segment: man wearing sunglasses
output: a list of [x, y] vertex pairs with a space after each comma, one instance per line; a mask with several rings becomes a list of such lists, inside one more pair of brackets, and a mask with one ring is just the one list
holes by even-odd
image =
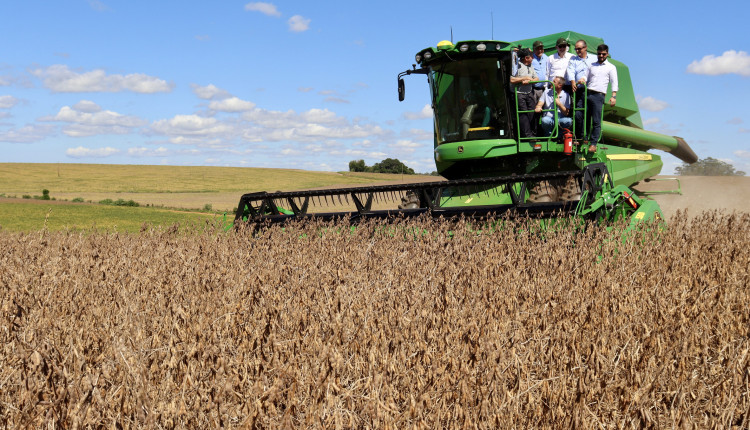
[[592, 125], [589, 140], [590, 145], [588, 149], [589, 153], [595, 153], [597, 149], [596, 145], [600, 139], [601, 133], [601, 121], [606, 92], [610, 82], [612, 86], [612, 95], [609, 100], [610, 106], [614, 107], [616, 103], [616, 94], [618, 90], [618, 84], [617, 71], [614, 65], [607, 61], [608, 55], [608, 45], [602, 44], [597, 47], [597, 62], [591, 64], [589, 68], [586, 80], [588, 84], [588, 117]]
[[568, 43], [566, 39], [561, 37], [557, 41], [556, 45], [558, 49], [556, 53], [548, 58], [547, 80], [551, 80], [555, 77], [560, 77], [565, 78], [569, 62], [572, 57], [572, 54], [568, 52]]
[[576, 93], [576, 111], [575, 115], [576, 133], [576, 140], [583, 140], [583, 127], [585, 96], [585, 86], [589, 68], [596, 60], [594, 55], [589, 56], [587, 52], [587, 45], [586, 41], [581, 39], [576, 42], [574, 48], [577, 54], [570, 59], [567, 71], [567, 78], [570, 82], [572, 90]]

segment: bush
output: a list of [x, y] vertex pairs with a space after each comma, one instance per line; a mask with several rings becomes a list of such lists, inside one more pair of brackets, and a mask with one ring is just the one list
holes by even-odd
[[203, 210], [208, 212], [212, 211], [212, 204], [208, 203], [204, 205]]
[[50, 200], [49, 190], [45, 189], [43, 189], [41, 199], [44, 200]]
[[678, 175], [695, 176], [744, 176], [746, 172], [736, 170], [731, 164], [711, 157], [707, 157], [692, 164], [683, 163], [683, 165], [676, 168], [675, 171]]
[[406, 174], [415, 174], [415, 171], [404, 164], [404, 163], [397, 159], [388, 158], [383, 160], [379, 163], [374, 164], [372, 167], [372, 171], [376, 173]]
[[72, 198], [72, 202], [80, 203], [85, 201], [84, 200], [82, 197], [81, 197], [77, 197], [73, 199]]
[[120, 206], [138, 207], [141, 205], [140, 204], [132, 200], [128, 200], [120, 199], [114, 201], [111, 199], [105, 199], [100, 201], [99, 200], [99, 204], [107, 205]]
[[31, 199], [31, 196], [26, 194], [21, 197], [24, 199]]

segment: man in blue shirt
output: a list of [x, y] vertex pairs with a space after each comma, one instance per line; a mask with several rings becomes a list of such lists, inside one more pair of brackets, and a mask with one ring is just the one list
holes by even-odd
[[567, 70], [567, 78], [576, 97], [575, 129], [576, 139], [579, 140], [583, 138], [584, 103], [586, 98], [585, 93], [585, 88], [589, 67], [597, 60], [593, 55], [589, 56], [587, 52], [587, 43], [583, 40], [579, 40], [574, 44], [576, 55], [570, 59]]
[[[532, 64], [538, 76], [539, 80], [547, 80], [548, 57], [544, 52], [543, 41], [536, 41], [533, 43]], [[537, 102], [543, 93], [546, 87], [546, 83], [536, 83], [534, 86], [535, 98]]]
[[[544, 52], [544, 46], [542, 41], [535, 41], [532, 45], [533, 49], [532, 54], [532, 65], [537, 75], [539, 80], [547, 80], [548, 57]], [[545, 83], [537, 83], [533, 84], [534, 102], [536, 104], [543, 95], [548, 85]], [[535, 114], [532, 122], [532, 126], [538, 124], [540, 114]]]

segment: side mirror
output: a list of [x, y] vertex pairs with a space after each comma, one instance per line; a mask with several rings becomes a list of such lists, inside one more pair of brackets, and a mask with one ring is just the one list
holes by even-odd
[[403, 79], [399, 77], [398, 82], [398, 95], [399, 101], [403, 101], [405, 98], [405, 84]]

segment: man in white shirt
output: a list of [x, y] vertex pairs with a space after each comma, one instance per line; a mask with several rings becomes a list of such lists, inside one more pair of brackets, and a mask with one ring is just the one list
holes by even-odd
[[575, 137], [579, 140], [583, 139], [583, 134], [585, 94], [585, 85], [589, 67], [597, 60], [594, 55], [589, 56], [587, 52], [587, 44], [585, 40], [581, 39], [576, 42], [574, 46], [577, 55], [570, 59], [567, 71], [567, 79], [570, 83], [572, 91], [576, 94], [575, 107], [576, 107], [575, 120]]
[[588, 118], [592, 125], [589, 140], [590, 145], [588, 149], [589, 153], [594, 153], [598, 150], [596, 146], [601, 136], [601, 124], [603, 108], [608, 85], [611, 83], [612, 87], [612, 95], [609, 101], [610, 106], [614, 107], [616, 103], [616, 94], [618, 90], [618, 86], [617, 71], [614, 65], [607, 61], [608, 55], [608, 45], [602, 44], [597, 47], [597, 62], [591, 64], [589, 68], [587, 76], [588, 90]]
[[[572, 118], [569, 117], [570, 111], [570, 96], [567, 92], [563, 91], [563, 85], [564, 79], [560, 77], [554, 77], [553, 82], [554, 88], [548, 89], [541, 97], [535, 108], [536, 113], [541, 113], [542, 109], [549, 110], [557, 108], [558, 118], [558, 122], [561, 129], [571, 129], [572, 125]], [[551, 135], [554, 128], [555, 120], [553, 111], [545, 111], [541, 119], [541, 124], [543, 136], [547, 137]]]
[[565, 38], [559, 38], [556, 44], [558, 51], [553, 55], [548, 58], [547, 80], [551, 80], [555, 77], [561, 77], [565, 78], [570, 60], [573, 56], [568, 50], [569, 45]]

